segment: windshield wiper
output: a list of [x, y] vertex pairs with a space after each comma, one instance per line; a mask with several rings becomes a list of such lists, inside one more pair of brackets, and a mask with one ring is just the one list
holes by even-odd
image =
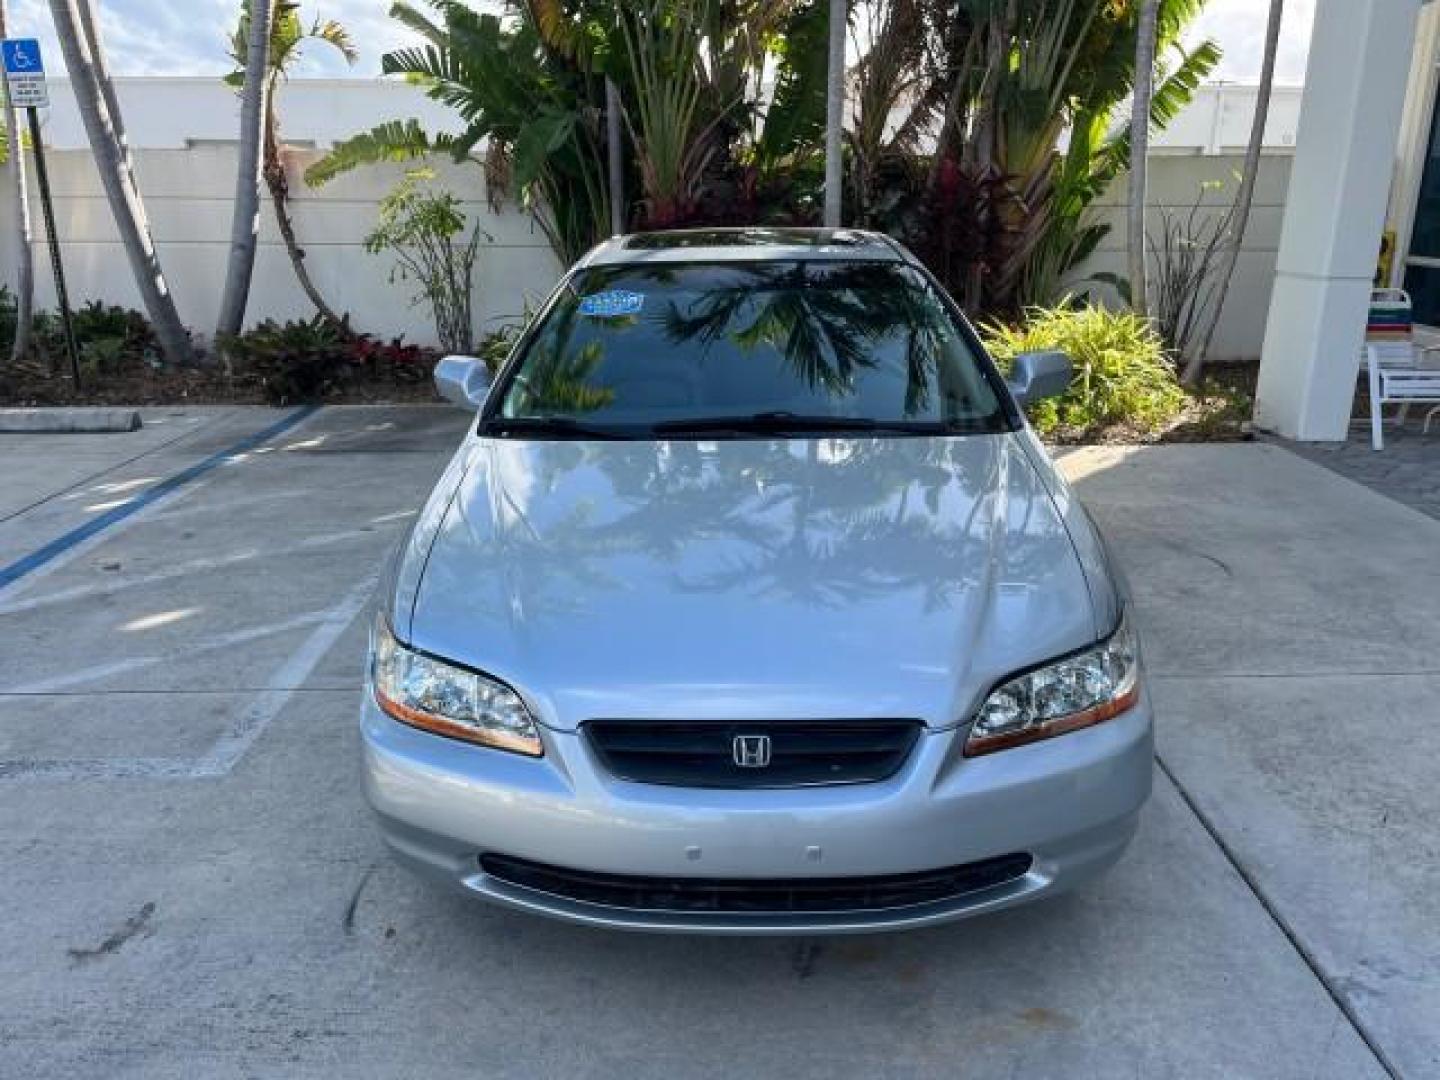
[[627, 440], [634, 437], [617, 429], [583, 424], [571, 417], [556, 416], [548, 417], [537, 416], [533, 417], [495, 417], [482, 421], [478, 434], [497, 436], [513, 435], [547, 437], [582, 440]]
[[760, 434], [815, 433], [843, 433], [898, 432], [908, 434], [945, 434], [949, 425], [936, 422], [881, 421], [870, 418], [798, 414], [786, 411], [771, 411], [757, 414], [690, 418], [658, 422], [651, 426], [655, 434], [670, 435], [720, 433]]

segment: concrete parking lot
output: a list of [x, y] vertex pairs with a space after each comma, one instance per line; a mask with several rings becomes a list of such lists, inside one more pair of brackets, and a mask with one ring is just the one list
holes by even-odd
[[1155, 795], [1133, 850], [1110, 877], [1079, 895], [943, 929], [879, 937], [801, 941], [658, 938], [584, 930], [494, 910], [410, 877], [382, 852], [357, 788], [355, 719], [367, 627], [364, 612], [379, 570], [460, 436], [465, 416], [422, 406], [287, 413], [242, 409], [148, 411], [144, 430], [123, 436], [0, 436], [0, 911], [0, 1076], [7, 1077], [1248, 1077], [1440, 1077], [1440, 734], [1440, 523], [1272, 445], [1082, 450], [1063, 461], [1113, 540], [1135, 583], [1160, 721]]

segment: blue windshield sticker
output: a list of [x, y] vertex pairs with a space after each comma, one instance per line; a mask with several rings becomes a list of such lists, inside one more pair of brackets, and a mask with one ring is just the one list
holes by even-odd
[[638, 315], [644, 307], [644, 295], [636, 292], [615, 290], [589, 295], [581, 298], [579, 304], [580, 313], [587, 316], [599, 318], [617, 318]]

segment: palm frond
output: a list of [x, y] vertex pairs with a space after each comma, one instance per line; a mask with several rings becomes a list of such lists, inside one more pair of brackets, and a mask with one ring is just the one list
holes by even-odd
[[[1164, 75], [1158, 80], [1152, 97], [1151, 122], [1156, 129], [1162, 129], [1175, 119], [1193, 100], [1200, 87], [1222, 59], [1222, 51], [1216, 42], [1207, 39], [1190, 50], [1179, 49], [1180, 59], [1174, 71]], [[1117, 131], [1099, 152], [1096, 159], [1099, 173], [1107, 183], [1129, 167], [1131, 146], [1129, 128]]]
[[312, 187], [322, 186], [362, 165], [414, 161], [446, 148], [445, 137], [433, 138], [423, 129], [417, 119], [384, 123], [335, 145], [330, 152], [305, 171], [305, 182]]
[[329, 45], [340, 53], [349, 64], [353, 65], [359, 59], [359, 51], [348, 29], [336, 20], [317, 20], [310, 29], [308, 37]]
[[419, 36], [424, 38], [433, 44], [443, 44], [445, 36], [444, 30], [412, 5], [403, 1], [392, 4], [389, 14], [392, 19]]

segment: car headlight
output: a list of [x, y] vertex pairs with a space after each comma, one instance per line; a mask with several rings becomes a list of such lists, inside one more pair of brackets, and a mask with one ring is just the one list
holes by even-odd
[[478, 673], [441, 661], [399, 644], [382, 615], [376, 624], [372, 649], [372, 679], [377, 705], [392, 718], [420, 729], [477, 744], [536, 757], [544, 754], [535, 724], [521, 698], [507, 686]]
[[1013, 678], [994, 690], [976, 715], [965, 745], [965, 756], [974, 757], [1046, 739], [1098, 724], [1132, 709], [1140, 699], [1140, 669], [1138, 643], [1126, 615], [1111, 638], [1090, 649]]

